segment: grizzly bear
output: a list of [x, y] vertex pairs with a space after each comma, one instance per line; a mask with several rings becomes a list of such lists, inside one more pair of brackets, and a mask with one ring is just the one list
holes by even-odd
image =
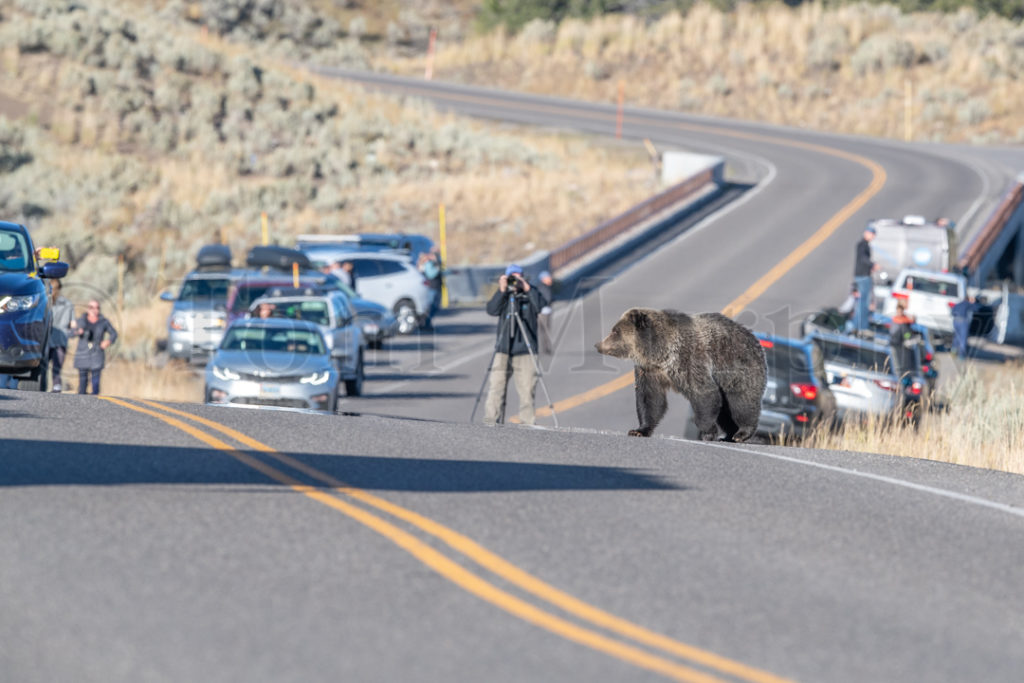
[[633, 308], [624, 313], [606, 338], [594, 346], [599, 353], [619, 358], [628, 358], [635, 363], [635, 396], [639, 427], [628, 432], [631, 436], [650, 436], [667, 410], [667, 390], [671, 388], [685, 396], [692, 405], [694, 420], [703, 441], [717, 440], [720, 426], [727, 440], [740, 442], [749, 440], [756, 432], [767, 375], [765, 355], [758, 340], [749, 330], [718, 312], [689, 315], [675, 311]]

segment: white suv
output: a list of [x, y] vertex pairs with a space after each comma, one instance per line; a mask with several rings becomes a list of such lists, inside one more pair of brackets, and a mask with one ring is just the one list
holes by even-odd
[[433, 296], [433, 291], [424, 277], [406, 256], [398, 254], [353, 251], [337, 245], [310, 245], [302, 250], [317, 267], [335, 262], [352, 262], [355, 274], [355, 289], [361, 297], [384, 306], [393, 311], [398, 321], [400, 334], [409, 334], [418, 328], [429, 312]]

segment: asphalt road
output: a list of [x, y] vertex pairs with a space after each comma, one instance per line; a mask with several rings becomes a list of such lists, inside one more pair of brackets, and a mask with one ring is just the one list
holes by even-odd
[[[1003, 158], [729, 123], [629, 115], [626, 133], [728, 155], [732, 166], [761, 180], [746, 196], [580, 299], [559, 304], [555, 355], [543, 360], [561, 428], [486, 427], [468, 422], [490, 352], [494, 321], [475, 309], [440, 316], [436, 334], [403, 339], [372, 357], [368, 396], [344, 401], [341, 416], [133, 402], [0, 391], [0, 679], [15, 681], [349, 680], [368, 681], [676, 680], [777, 681], [1018, 681], [1024, 666], [1024, 604], [1020, 550], [1024, 536], [1024, 479], [1014, 475], [886, 456], [681, 441], [681, 403], [673, 402], [659, 439], [623, 437], [634, 422], [632, 395], [615, 382], [629, 368], [598, 357], [591, 348], [624, 309], [634, 305], [728, 311], [754, 328], [783, 331], [806, 311], [839, 300], [848, 285], [854, 244], [866, 217], [915, 213], [954, 216], [968, 231], [1012, 177]], [[529, 113], [547, 126], [608, 128], [586, 105], [557, 104], [536, 112], [531, 98], [471, 92], [474, 114]]]

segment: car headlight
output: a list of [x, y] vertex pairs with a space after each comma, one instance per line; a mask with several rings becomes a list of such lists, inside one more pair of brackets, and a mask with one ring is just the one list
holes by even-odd
[[327, 382], [330, 376], [330, 370], [323, 370], [325, 371], [315, 372], [308, 376], [303, 377], [300, 379], [300, 383], [313, 385], [314, 386], [318, 386]]
[[236, 380], [240, 379], [240, 375], [232, 370], [214, 365], [212, 368], [213, 375], [217, 378], [225, 381]]
[[42, 298], [40, 294], [34, 294], [22, 296], [12, 296], [0, 297], [0, 312], [13, 312], [29, 310], [37, 306], [40, 302]]
[[173, 315], [170, 322], [171, 329], [179, 331], [187, 331], [190, 327], [190, 320], [186, 315]]

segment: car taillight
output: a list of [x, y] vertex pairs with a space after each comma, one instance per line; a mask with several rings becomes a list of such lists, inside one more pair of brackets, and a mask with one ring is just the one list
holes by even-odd
[[896, 383], [888, 380], [874, 380], [875, 384], [881, 388], [885, 390], [892, 391], [896, 391]]
[[904, 293], [898, 292], [893, 292], [892, 295], [893, 298], [903, 300], [907, 300], [909, 299], [909, 295]]
[[947, 303], [950, 309], [954, 308], [957, 302], [951, 301]]
[[919, 396], [922, 391], [922, 383], [915, 381], [910, 385], [909, 390], [912, 395]]
[[795, 416], [795, 420], [798, 422], [802, 423], [806, 423], [809, 421], [809, 417], [805, 414], [799, 414]]
[[815, 385], [807, 383], [791, 383], [790, 388], [794, 396], [810, 401], [815, 400], [817, 393], [817, 388]]
[[762, 347], [770, 349], [774, 347], [774, 343], [772, 341], [765, 339], [759, 339], [759, 342]]

